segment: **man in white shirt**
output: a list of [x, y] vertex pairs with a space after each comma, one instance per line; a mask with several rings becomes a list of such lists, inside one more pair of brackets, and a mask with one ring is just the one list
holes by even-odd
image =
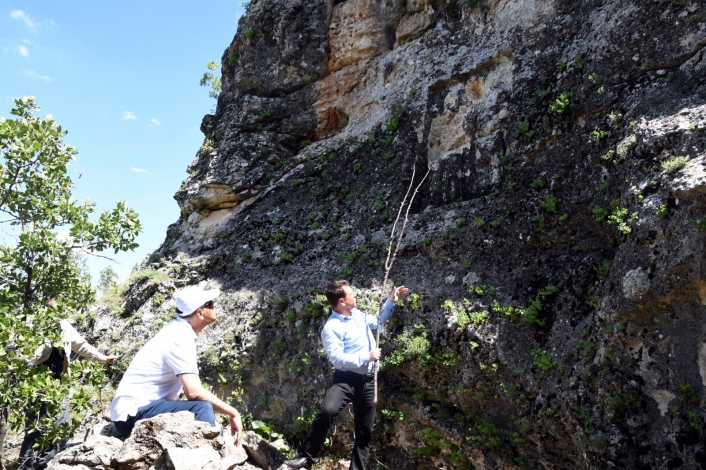
[[[190, 286], [178, 292], [176, 305], [177, 317], [161, 329], [135, 356], [120, 382], [111, 406], [111, 419], [119, 432], [128, 437], [137, 421], [153, 417], [159, 414], [192, 411], [196, 420], [216, 425], [214, 411], [230, 416], [231, 434], [236, 437], [235, 445], [240, 445], [243, 428], [239, 412], [204, 388], [200, 380], [197, 363], [196, 342], [198, 333], [216, 320], [214, 299], [221, 293], [218, 289], [204, 290], [197, 286]], [[188, 400], [177, 400], [182, 387]]]

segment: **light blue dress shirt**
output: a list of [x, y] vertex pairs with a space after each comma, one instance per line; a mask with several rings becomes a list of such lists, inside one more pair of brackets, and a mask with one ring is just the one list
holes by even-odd
[[[377, 329], [377, 316], [366, 314], [355, 308], [351, 312], [351, 316], [344, 316], [333, 310], [321, 333], [323, 344], [330, 361], [337, 370], [350, 371], [362, 374], [372, 373], [374, 365], [370, 360], [369, 353], [375, 346], [375, 338], [371, 330]], [[387, 299], [384, 305], [382, 313], [382, 325], [389, 318], [393, 311], [395, 303]]]

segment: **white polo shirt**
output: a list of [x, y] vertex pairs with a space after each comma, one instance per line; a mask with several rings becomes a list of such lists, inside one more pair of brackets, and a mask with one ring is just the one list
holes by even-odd
[[120, 382], [111, 405], [111, 421], [125, 421], [130, 416], [135, 416], [139, 408], [160, 399], [177, 400], [183, 384], [178, 375], [190, 373], [198, 375], [196, 347], [197, 336], [188, 321], [178, 317], [166, 325], [149, 341], [145, 344], [135, 356]]

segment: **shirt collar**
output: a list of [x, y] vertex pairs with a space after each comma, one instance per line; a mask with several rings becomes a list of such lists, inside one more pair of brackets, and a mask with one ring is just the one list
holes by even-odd
[[331, 317], [339, 319], [345, 321], [349, 321], [353, 319], [353, 317], [360, 311], [356, 308], [351, 309], [351, 315], [349, 316], [345, 316], [334, 310], [331, 310]]
[[[188, 336], [193, 338], [195, 341], [198, 337], [197, 335], [191, 326], [191, 324], [185, 319], [181, 317], [176, 317], [176, 321], [179, 323], [186, 324], [184, 325], [188, 326], [188, 331], [194, 336]], [[187, 329], [186, 327], [185, 330]]]
[[334, 310], [331, 310], [331, 317], [344, 321], [350, 321], [352, 318], [352, 314], [351, 316], [347, 316], [343, 315], [338, 312]]

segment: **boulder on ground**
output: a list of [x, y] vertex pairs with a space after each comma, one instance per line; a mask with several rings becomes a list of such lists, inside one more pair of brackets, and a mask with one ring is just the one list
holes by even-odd
[[249, 470], [258, 468], [247, 463], [248, 455], [242, 446], [235, 447], [231, 436], [222, 436], [220, 427], [214, 427], [207, 423], [195, 421], [193, 413], [185, 411], [179, 413], [159, 415], [151, 419], [139, 421], [128, 438], [123, 441], [117, 437], [112, 423], [102, 422], [92, 428], [87, 434], [86, 440], [58, 454], [48, 465], [47, 470], [149, 470], [232, 470], [236, 469]]
[[252, 460], [259, 466], [266, 470], [289, 470], [288, 466], [284, 464], [285, 456], [276, 448], [264, 441], [262, 437], [251, 431], [245, 432], [245, 442], [243, 446]]

